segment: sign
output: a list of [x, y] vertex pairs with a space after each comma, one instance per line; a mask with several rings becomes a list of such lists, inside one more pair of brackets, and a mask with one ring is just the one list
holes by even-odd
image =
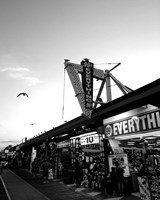
[[65, 140], [67, 141], [58, 142], [57, 144], [57, 148], [63, 148], [71, 146], [70, 145], [70, 140]]
[[[79, 74], [83, 74], [83, 68], [82, 64], [84, 63], [81, 63], [81, 65], [73, 63], [67, 62], [65, 62], [65, 69], [66, 69], [72, 85], [81, 108], [84, 116], [91, 119], [92, 111], [90, 107], [91, 105], [91, 103], [89, 103], [90, 106], [86, 106], [90, 109], [85, 108], [86, 105], [84, 91], [85, 93], [84, 89], [85, 85], [83, 85], [83, 79], [84, 79], [82, 75], [82, 79], [81, 81], [81, 76], [79, 76]], [[103, 80], [105, 79], [105, 75], [104, 70], [100, 70], [100, 69], [93, 68], [93, 73], [95, 78], [97, 78], [101, 80]]]
[[160, 130], [160, 110], [155, 110], [144, 114], [145, 113], [126, 118], [115, 122], [111, 122], [104, 125], [105, 132], [105, 136], [109, 138], [109, 137], [113, 137], [123, 135], [136, 133], [149, 132], [153, 131]]
[[5, 154], [6, 154], [10, 151], [8, 149], [5, 149]]
[[82, 146], [85, 145], [94, 144], [99, 143], [99, 138], [98, 134], [91, 134], [93, 135], [88, 135], [87, 137], [87, 135], [80, 138], [80, 142]]
[[149, 188], [149, 184], [147, 178], [145, 177], [141, 178], [143, 177], [138, 177], [138, 181], [139, 187], [140, 196], [141, 200], [151, 200], [151, 197]]
[[83, 72], [82, 81], [84, 93], [85, 103], [85, 108], [88, 109], [92, 110], [93, 100], [93, 63], [92, 63], [87, 60], [83, 61], [82, 60], [81, 64], [83, 67]]
[[150, 188], [150, 189], [152, 200], [159, 200], [160, 198], [160, 180], [149, 180]]
[[36, 152], [37, 154], [36, 148], [35, 150], [33, 146], [32, 148], [31, 157], [31, 162], [33, 162], [36, 157]]
[[48, 178], [49, 180], [53, 180], [53, 173], [52, 169], [49, 169], [48, 174]]
[[128, 163], [128, 159], [127, 154], [113, 154], [115, 155], [110, 155], [108, 156], [109, 164], [109, 169], [111, 173], [111, 168], [114, 167], [115, 167], [115, 162], [119, 162], [120, 166], [123, 167], [124, 171], [124, 176], [128, 176], [130, 175]]
[[12, 152], [8, 152], [7, 156], [10, 157], [14, 157], [15, 156], [15, 152], [13, 150]]

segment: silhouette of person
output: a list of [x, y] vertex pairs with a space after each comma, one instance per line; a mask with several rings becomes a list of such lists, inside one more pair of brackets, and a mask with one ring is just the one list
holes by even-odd
[[117, 182], [116, 171], [115, 167], [112, 167], [111, 170], [110, 174], [111, 182], [111, 186], [113, 191], [113, 195], [116, 196], [118, 193], [118, 186]]
[[42, 164], [43, 175], [44, 179], [44, 183], [48, 183], [48, 180], [49, 170], [51, 166], [51, 164], [45, 159], [43, 163]]
[[116, 169], [116, 173], [118, 188], [118, 194], [116, 195], [121, 196], [123, 196], [124, 192], [124, 178], [123, 173], [124, 175], [124, 169], [120, 166], [119, 162], [115, 162]]
[[83, 177], [83, 173], [82, 169], [78, 160], [76, 158], [75, 169], [75, 177], [76, 185], [77, 187], [81, 185], [82, 177]]

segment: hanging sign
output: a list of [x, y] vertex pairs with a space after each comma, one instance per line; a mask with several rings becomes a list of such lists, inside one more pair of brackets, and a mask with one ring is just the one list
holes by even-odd
[[87, 135], [80, 138], [80, 142], [82, 146], [85, 145], [94, 144], [99, 143], [99, 138], [98, 134], [94, 134], [90, 135]]
[[85, 108], [90, 110], [92, 109], [93, 101], [93, 63], [89, 62], [87, 59], [83, 61], [82, 60], [81, 64], [83, 67], [83, 72], [82, 81], [84, 93], [85, 104]]
[[57, 144], [57, 148], [65, 148], [70, 146], [70, 140], [65, 140], [67, 141], [58, 142]]

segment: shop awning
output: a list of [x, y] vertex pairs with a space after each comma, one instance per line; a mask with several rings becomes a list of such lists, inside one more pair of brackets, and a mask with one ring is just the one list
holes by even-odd
[[74, 134], [73, 130], [82, 127], [80, 126], [93, 125], [93, 123], [96, 127], [104, 125], [103, 124], [103, 119], [114, 116], [133, 109], [149, 104], [153, 105], [157, 107], [160, 107], [160, 79], [157, 79], [157, 80], [136, 90], [129, 93], [123, 96], [103, 105], [100, 107], [93, 110], [91, 119], [86, 118], [82, 115], [72, 120], [53, 129], [35, 138], [29, 140], [24, 143], [23, 142], [23, 147], [26, 147], [30, 145], [33, 145], [39, 142], [58, 136], [67, 135], [74, 136]]

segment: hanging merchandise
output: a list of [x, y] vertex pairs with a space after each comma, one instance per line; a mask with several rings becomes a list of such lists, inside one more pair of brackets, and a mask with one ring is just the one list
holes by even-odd
[[81, 185], [84, 187], [92, 188], [96, 190], [101, 190], [104, 183], [105, 171], [104, 154], [103, 139], [103, 135], [97, 134], [96, 130], [93, 132], [88, 133], [75, 137], [71, 138], [71, 154], [73, 167], [76, 159], [79, 161], [82, 168], [83, 174]]

